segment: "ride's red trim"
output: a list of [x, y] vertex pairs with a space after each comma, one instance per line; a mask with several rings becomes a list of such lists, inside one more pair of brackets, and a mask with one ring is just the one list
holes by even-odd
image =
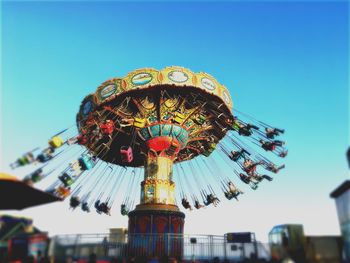
[[183, 226], [183, 220], [180, 218], [172, 218], [173, 232], [174, 234], [181, 233], [182, 230], [181, 230]]
[[143, 216], [137, 219], [137, 221], [140, 234], [141, 233], [146, 233], [146, 231], [149, 226], [151, 219], [147, 216]]
[[86, 135], [79, 135], [77, 138], [77, 140], [78, 144], [82, 145], [86, 145], [87, 144], [89, 139], [88, 138]]
[[160, 234], [165, 233], [165, 229], [168, 224], [168, 219], [166, 217], [162, 216], [160, 217], [155, 217], [155, 219], [154, 220], [157, 231], [157, 234]]
[[174, 138], [167, 136], [158, 136], [160, 137], [153, 138], [147, 141], [146, 144], [148, 148], [153, 150], [157, 152], [160, 151], [162, 151], [168, 149], [171, 145], [173, 140], [176, 140], [177, 144], [179, 142]]
[[101, 124], [100, 123], [100, 128], [102, 133], [108, 135], [112, 134], [114, 130], [114, 122], [110, 120], [107, 120], [105, 123]]

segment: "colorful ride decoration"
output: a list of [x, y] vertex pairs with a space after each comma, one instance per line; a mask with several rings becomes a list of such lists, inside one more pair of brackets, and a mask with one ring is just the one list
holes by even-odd
[[[227, 119], [234, 119], [231, 113], [232, 103], [228, 90], [207, 73], [195, 73], [181, 67], [169, 67], [162, 70], [148, 69], [141, 69], [130, 73], [124, 78], [114, 78], [103, 83], [94, 94], [88, 95], [83, 101], [77, 116], [77, 122], [80, 133], [79, 138], [85, 137], [84, 145], [88, 148], [90, 153], [109, 163], [132, 167], [145, 167], [145, 173], [144, 180], [141, 184], [141, 201], [136, 210], [157, 205], [157, 210], [164, 209], [178, 210], [175, 204], [175, 184], [172, 179], [173, 164], [192, 159], [201, 154], [208, 156], [214, 150], [216, 145], [225, 135], [226, 131], [221, 129], [221, 126], [227, 126], [225, 119], [217, 119], [213, 112], [218, 110], [216, 104], [221, 105], [220, 110]], [[107, 144], [109, 147], [100, 147]], [[99, 129], [101, 135], [97, 135]]]
[[[84, 144], [90, 152], [106, 162], [124, 166], [135, 167], [144, 166], [145, 175], [141, 185], [141, 199], [135, 210], [129, 213], [129, 233], [183, 233], [183, 223], [184, 215], [175, 204], [175, 184], [173, 180], [173, 164], [192, 159], [202, 154], [207, 155], [215, 149], [215, 145], [225, 136], [226, 131], [220, 128], [225, 125], [225, 120], [218, 120], [212, 112], [217, 110], [215, 103], [221, 105], [220, 111], [228, 118], [233, 119], [231, 112], [232, 102], [228, 90], [211, 76], [205, 73], [194, 73], [187, 69], [180, 67], [169, 67], [162, 70], [148, 69], [141, 69], [130, 73], [124, 78], [114, 78], [103, 83], [94, 94], [89, 95], [84, 99], [77, 117], [77, 122], [81, 137], [86, 135], [88, 143]], [[96, 144], [96, 132], [99, 128], [102, 135]], [[107, 147], [101, 147], [102, 143], [110, 145]], [[113, 123], [113, 129], [111, 125], [107, 127], [108, 123]], [[107, 133], [110, 137], [104, 138]]]
[[[228, 200], [236, 200], [243, 192], [234, 185], [229, 176], [237, 176], [239, 180], [255, 191], [262, 180], [272, 181], [272, 177], [257, 171], [257, 166], [276, 174], [284, 165], [278, 167], [237, 136], [249, 141], [264, 152], [269, 151], [280, 157], [285, 157], [288, 152], [283, 146], [284, 142], [274, 139], [285, 131], [268, 125], [240, 112], [236, 108], [234, 116], [232, 100], [228, 89], [206, 73], [195, 73], [185, 68], [172, 66], [161, 70], [146, 68], [131, 72], [122, 78], [113, 78], [102, 83], [95, 92], [85, 97], [80, 106], [76, 119], [78, 133], [65, 139], [61, 133], [54, 135], [49, 141], [49, 146], [36, 157], [32, 151], [24, 155], [15, 163], [19, 166], [35, 162], [50, 162], [55, 160], [60, 153], [55, 153], [56, 148], [63, 152], [72, 145], [83, 148], [83, 152], [77, 157], [58, 175], [58, 180], [47, 190], [61, 198], [71, 196], [70, 205], [73, 210], [79, 206], [87, 213], [93, 206], [98, 213], [110, 215], [110, 210], [124, 178], [129, 181], [121, 208], [121, 215], [129, 215], [129, 249], [136, 251], [148, 244], [156, 247], [155, 251], [163, 251], [162, 246], [167, 249], [164, 253], [168, 255], [182, 255], [182, 239], [185, 214], [178, 209], [175, 189], [174, 168], [181, 188], [180, 197], [182, 206], [189, 210], [199, 209], [212, 204], [216, 207], [220, 202], [215, 189], [209, 184], [205, 185], [208, 171]], [[172, 234], [179, 235], [179, 239], [168, 240], [166, 245], [155, 238], [151, 240], [141, 240], [137, 238], [137, 234]], [[214, 151], [226, 158], [233, 173], [222, 176], [219, 165], [215, 164]], [[37, 182], [48, 175], [45, 169], [38, 170], [27, 176], [27, 181]], [[135, 183], [141, 186], [140, 202], [132, 212]], [[195, 176], [196, 185], [192, 189], [188, 179]], [[144, 172], [143, 180], [136, 179], [136, 171]], [[194, 192], [199, 189], [199, 198]], [[182, 169], [187, 164], [190, 169]], [[191, 206], [188, 197], [193, 201]], [[147, 250], [154, 251], [149, 246]]]
[[[114, 78], [103, 83], [94, 94], [89, 95], [84, 99], [77, 117], [78, 126], [80, 131], [80, 138], [97, 130], [96, 123], [100, 127], [102, 134], [110, 134], [114, 139], [110, 142], [111, 146], [103, 159], [107, 162], [124, 165], [123, 156], [116, 156], [114, 150], [119, 149], [126, 144], [133, 142], [133, 161], [127, 165], [132, 166], [143, 166], [144, 160], [144, 154], [148, 154], [148, 147], [155, 148], [159, 144], [169, 148], [173, 141], [181, 143], [177, 156], [172, 159], [175, 163], [190, 159], [211, 149], [211, 145], [205, 143], [208, 139], [208, 135], [215, 134], [216, 144], [227, 132], [221, 132], [220, 122], [225, 125], [225, 120], [218, 120], [213, 112], [217, 110], [215, 103], [221, 104], [220, 111], [228, 118], [233, 118], [231, 113], [232, 101], [227, 88], [220, 84], [211, 76], [205, 73], [194, 73], [187, 69], [180, 67], [169, 67], [159, 71], [154, 69], [141, 69], [130, 73], [124, 78]], [[90, 137], [86, 146], [93, 153], [98, 154], [100, 144], [94, 144], [94, 138]], [[202, 148], [198, 149], [198, 142], [202, 144]], [[108, 115], [108, 120], [102, 117]], [[113, 135], [111, 131], [115, 125]]]

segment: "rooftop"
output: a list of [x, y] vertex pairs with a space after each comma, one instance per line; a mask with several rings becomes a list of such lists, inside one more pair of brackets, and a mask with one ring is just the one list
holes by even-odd
[[347, 180], [345, 181], [332, 192], [331, 191], [330, 197], [335, 198], [339, 197], [341, 195], [345, 192], [350, 189], [350, 180]]

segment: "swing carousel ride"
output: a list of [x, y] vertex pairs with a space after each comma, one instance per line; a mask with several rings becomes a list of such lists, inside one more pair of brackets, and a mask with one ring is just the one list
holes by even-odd
[[[178, 201], [185, 209], [193, 210], [219, 204], [219, 191], [228, 200], [238, 200], [238, 196], [244, 193], [237, 187], [238, 183], [246, 185], [253, 190], [257, 189], [262, 181], [272, 181], [272, 174], [276, 174], [285, 165], [277, 166], [265, 156], [270, 151], [272, 157], [286, 157], [287, 151], [284, 147], [284, 142], [276, 139], [284, 130], [273, 127], [233, 108], [231, 97], [227, 88], [220, 84], [211, 76], [205, 73], [195, 73], [181, 67], [168, 67], [161, 70], [146, 68], [130, 72], [125, 78], [115, 78], [108, 80], [98, 87], [96, 92], [85, 97], [82, 102], [76, 120], [77, 126], [66, 129], [50, 138], [48, 146], [41, 150], [37, 148], [25, 154], [12, 164], [12, 168], [33, 164], [37, 166], [31, 173], [23, 178], [24, 182], [31, 185], [52, 178], [46, 191], [62, 199], [69, 197], [70, 208], [74, 210], [79, 207], [87, 213], [94, 209], [100, 214], [109, 214], [117, 196], [120, 201], [120, 214], [129, 216], [129, 233], [183, 232], [184, 215], [177, 206]], [[134, 208], [135, 198], [139, 190], [141, 192], [140, 203]], [[175, 183], [181, 187], [175, 195]]]

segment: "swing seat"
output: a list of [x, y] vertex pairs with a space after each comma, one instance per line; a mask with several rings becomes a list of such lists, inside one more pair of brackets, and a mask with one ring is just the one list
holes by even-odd
[[37, 172], [35, 172], [31, 175], [31, 179], [33, 183], [35, 183], [39, 181], [43, 178], [42, 174], [42, 170], [41, 170]]
[[58, 177], [60, 181], [64, 184], [65, 187], [71, 186], [74, 182], [74, 180], [66, 173], [62, 174], [64, 175]]
[[152, 123], [157, 122], [157, 117], [153, 115], [151, 115], [148, 119], [149, 123]]
[[70, 195], [71, 192], [69, 191], [71, 190], [63, 186], [59, 186], [56, 191], [59, 196], [63, 198], [65, 198]]
[[53, 147], [53, 148], [57, 148], [61, 147], [64, 143], [63, 139], [62, 138], [58, 136], [54, 136], [54, 138], [53, 136], [49, 142], [49, 145]]
[[250, 184], [248, 185], [252, 188], [251, 189], [255, 190], [259, 187], [255, 184]]
[[71, 197], [70, 202], [70, 206], [74, 209], [80, 205], [80, 201], [78, 197]]
[[114, 129], [114, 122], [110, 120], [107, 120], [105, 123], [100, 125], [100, 127], [102, 134], [109, 135], [113, 133]]
[[225, 192], [224, 194], [227, 199], [230, 200], [234, 197], [232, 193], [230, 192]]
[[128, 215], [129, 211], [129, 210], [125, 208], [126, 209], [122, 209], [121, 211], [121, 215], [126, 216]]
[[90, 209], [87, 202], [83, 202], [85, 203], [82, 203], [81, 209], [83, 210], [81, 211], [88, 212], [89, 214], [90, 210]]
[[179, 124], [180, 124], [184, 121], [185, 117], [184, 115], [178, 112], [175, 112], [174, 116], [174, 120], [173, 118], [174, 122], [175, 122]]
[[18, 159], [18, 164], [21, 166], [23, 166], [30, 163], [30, 158], [29, 160], [28, 156], [23, 156]]
[[203, 125], [206, 119], [207, 118], [203, 115], [201, 114], [197, 116], [198, 117], [194, 119], [194, 122], [199, 125]]
[[76, 161], [74, 162], [69, 164], [70, 170], [71, 173], [77, 176], [81, 174], [82, 172], [81, 166], [79, 162], [80, 161]]
[[168, 113], [163, 117], [163, 120], [167, 120], [166, 121], [170, 119], [172, 116], [172, 114]]
[[238, 133], [240, 134], [238, 135], [247, 136], [251, 136], [252, 134], [251, 130], [250, 130], [246, 127], [242, 127], [244, 128], [239, 128]]
[[92, 159], [89, 155], [85, 154], [83, 154], [78, 160], [80, 165], [83, 171], [84, 170], [89, 170], [93, 168], [94, 167], [94, 163]]
[[272, 144], [268, 144], [270, 145], [265, 145], [267, 146], [263, 147], [266, 151], [274, 151], [276, 148], [276, 146]]
[[37, 161], [42, 162], [40, 163], [44, 163], [50, 160], [52, 157], [45, 153], [43, 153], [37, 156]]
[[79, 135], [77, 138], [77, 143], [81, 145], [86, 145], [88, 142], [88, 137], [85, 135]]
[[239, 124], [238, 123], [234, 121], [232, 125], [233, 130], [234, 130], [238, 131], [240, 128]]
[[142, 118], [139, 118], [135, 117], [133, 122], [133, 126], [139, 128], [144, 128], [146, 124], [146, 119], [144, 118], [140, 119]]
[[214, 143], [210, 143], [209, 145], [209, 149], [212, 151], [216, 149], [216, 144]]
[[127, 162], [128, 163], [132, 162], [133, 158], [133, 152], [131, 147], [129, 146], [122, 146], [120, 149], [121, 158], [123, 162]]

